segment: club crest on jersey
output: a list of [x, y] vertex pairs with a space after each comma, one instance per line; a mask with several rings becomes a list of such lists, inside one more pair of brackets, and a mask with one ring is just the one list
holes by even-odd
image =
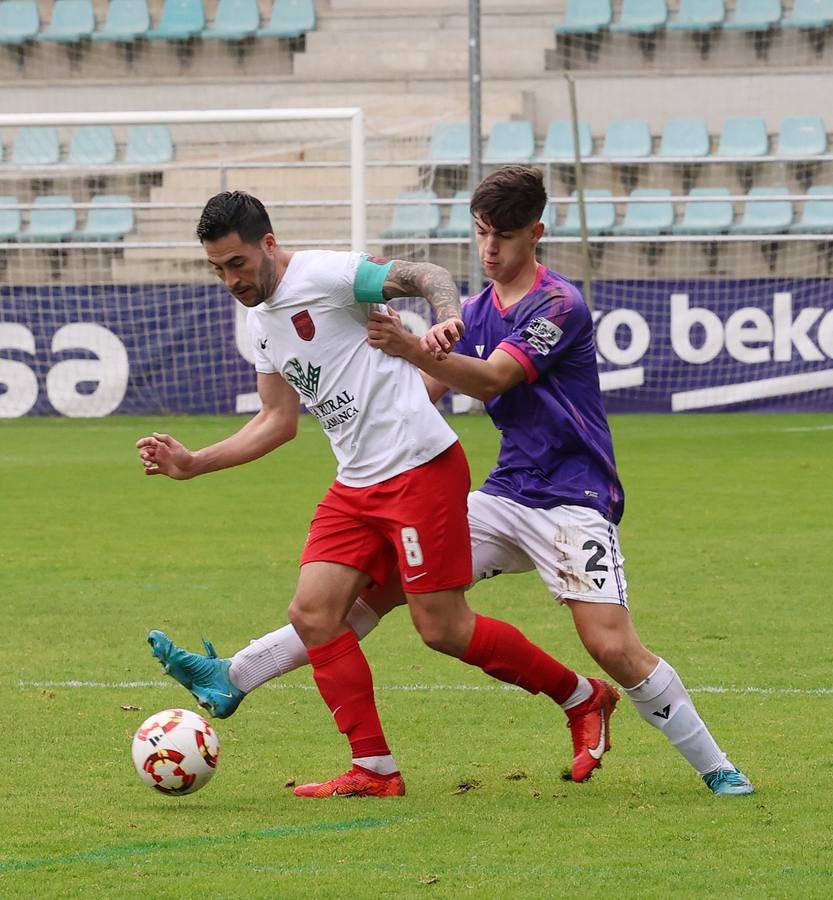
[[542, 354], [548, 353], [559, 341], [563, 334], [563, 330], [553, 322], [543, 316], [531, 321], [521, 333], [521, 337], [525, 340], [536, 350]]
[[299, 337], [305, 341], [311, 341], [315, 334], [315, 325], [308, 310], [305, 310], [292, 316], [291, 320]]

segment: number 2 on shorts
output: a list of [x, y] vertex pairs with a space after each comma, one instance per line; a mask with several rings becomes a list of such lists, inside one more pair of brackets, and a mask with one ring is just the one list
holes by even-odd
[[406, 562], [412, 567], [421, 565], [423, 562], [423, 553], [419, 541], [419, 536], [417, 530], [412, 527], [405, 527], [401, 529], [401, 537], [403, 548], [405, 552]]

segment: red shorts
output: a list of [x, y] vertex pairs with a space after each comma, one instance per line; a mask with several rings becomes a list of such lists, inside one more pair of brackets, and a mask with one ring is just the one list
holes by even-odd
[[431, 461], [380, 483], [364, 488], [352, 488], [335, 481], [317, 508], [301, 559], [301, 565], [317, 561], [340, 563], [365, 573], [379, 584], [383, 584], [398, 565], [405, 593], [426, 593], [467, 586], [472, 580], [471, 553], [467, 509], [470, 475], [466, 457], [458, 442]]

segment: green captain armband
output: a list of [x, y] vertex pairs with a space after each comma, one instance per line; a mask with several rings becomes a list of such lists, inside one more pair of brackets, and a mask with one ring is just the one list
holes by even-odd
[[384, 284], [388, 273], [392, 266], [394, 261], [380, 262], [368, 257], [363, 257], [357, 268], [353, 289], [355, 300], [360, 303], [386, 303], [383, 292]]

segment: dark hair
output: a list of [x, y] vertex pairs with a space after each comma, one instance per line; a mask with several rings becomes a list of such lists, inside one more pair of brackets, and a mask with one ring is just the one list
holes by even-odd
[[540, 220], [547, 202], [547, 195], [540, 169], [519, 165], [506, 165], [494, 171], [484, 178], [475, 190], [470, 203], [470, 210], [473, 216], [479, 217], [483, 222], [499, 231], [513, 231], [536, 223]]
[[217, 240], [235, 231], [245, 243], [257, 245], [264, 235], [273, 232], [271, 221], [261, 201], [246, 192], [240, 191], [229, 192], [225, 191], [215, 195], [205, 205], [196, 229], [196, 235], [200, 241]]

